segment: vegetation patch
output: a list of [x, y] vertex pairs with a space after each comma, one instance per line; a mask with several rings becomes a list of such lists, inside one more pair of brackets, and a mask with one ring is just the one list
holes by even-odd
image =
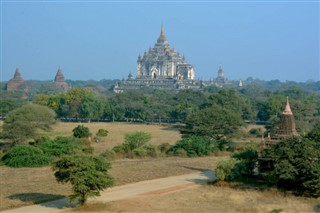
[[50, 140], [43, 142], [38, 143], [36, 146], [43, 150], [44, 153], [48, 155], [53, 156], [59, 157], [63, 155], [69, 155], [74, 154], [79, 151], [81, 150], [81, 145], [74, 140], [73, 138], [67, 137], [58, 137], [53, 140]]
[[87, 138], [91, 136], [92, 134], [89, 129], [90, 128], [83, 126], [85, 125], [78, 125], [77, 127], [72, 130], [73, 134], [74, 137], [79, 138]]
[[51, 158], [47, 155], [39, 148], [29, 145], [17, 145], [8, 152], [2, 159], [5, 164], [6, 165], [12, 167], [38, 167], [47, 165], [51, 162]]
[[169, 149], [167, 153], [171, 153], [175, 155], [181, 155], [182, 153], [183, 149], [188, 157], [206, 156], [216, 152], [222, 151], [227, 149], [228, 147], [228, 142], [225, 140], [216, 140], [209, 137], [203, 136], [190, 136], [176, 142], [176, 144]]
[[99, 196], [101, 191], [106, 188], [114, 185], [114, 178], [108, 174], [108, 170], [111, 168], [111, 164], [102, 157], [84, 156], [70, 156], [64, 157], [56, 162], [53, 167], [54, 173], [56, 180], [60, 183], [66, 183], [71, 182], [73, 194], [70, 197], [71, 201], [78, 200], [81, 206], [86, 202], [89, 197]]

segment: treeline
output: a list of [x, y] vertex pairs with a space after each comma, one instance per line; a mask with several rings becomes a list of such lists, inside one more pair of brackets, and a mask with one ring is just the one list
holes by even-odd
[[[203, 121], [210, 116], [220, 120], [219, 116], [229, 119], [230, 124], [234, 123], [239, 126], [244, 123], [253, 123], [257, 122], [266, 123], [268, 127], [272, 132], [284, 108], [286, 96], [289, 96], [291, 107], [294, 114], [298, 130], [302, 134], [309, 131], [320, 118], [320, 101], [319, 94], [296, 86], [275, 91], [267, 90], [256, 84], [251, 84], [239, 89], [222, 89], [214, 87], [208, 87], [204, 91], [186, 90], [181, 90], [177, 92], [173, 92], [165, 90], [150, 90], [146, 91], [138, 90], [133, 90], [118, 94], [107, 95], [92, 88], [74, 88], [67, 91], [56, 94], [38, 94], [31, 101], [36, 104], [47, 106], [55, 111], [58, 118], [68, 120], [84, 120], [88, 121], [92, 120], [113, 121], [160, 122], [176, 122], [178, 121], [192, 124]], [[21, 99], [5, 98], [0, 100], [0, 116], [3, 117], [10, 111], [24, 104]]]

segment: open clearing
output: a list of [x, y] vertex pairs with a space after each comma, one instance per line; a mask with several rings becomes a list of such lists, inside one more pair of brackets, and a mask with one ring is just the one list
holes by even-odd
[[[162, 193], [148, 194], [148, 196], [138, 196], [134, 198], [110, 202], [105, 204], [100, 202], [90, 204], [84, 208], [80, 208], [76, 211], [86, 212], [92, 212], [96, 211], [105, 212], [168, 212], [173, 213], [177, 212], [196, 213], [200, 212], [203, 213], [263, 213], [278, 212], [295, 213], [320, 212], [320, 199], [305, 198], [290, 196], [286, 196], [282, 193], [275, 191], [267, 191], [263, 192], [252, 190], [246, 190], [234, 189], [223, 187], [217, 187], [210, 185], [198, 185], [195, 187], [189, 187], [182, 190], [169, 191]], [[67, 211], [70, 213], [75, 211]]]
[[171, 126], [159, 125], [151, 125], [131, 123], [120, 123], [116, 122], [104, 123], [73, 123], [59, 122], [53, 126], [53, 131], [48, 134], [52, 137], [59, 136], [72, 136], [72, 130], [79, 125], [83, 125], [89, 128], [93, 135], [100, 129], [107, 129], [109, 132], [108, 136], [104, 138], [102, 142], [98, 143], [93, 142], [92, 145], [95, 149], [95, 153], [102, 153], [106, 148], [110, 149], [116, 145], [124, 142], [124, 137], [126, 133], [137, 131], [149, 132], [152, 136], [150, 143], [157, 145], [164, 143], [174, 144], [178, 140], [182, 138], [177, 128]]
[[[0, 210], [12, 208], [62, 198], [71, 194], [71, 186], [68, 184], [58, 184], [55, 179], [52, 171], [50, 167], [32, 168], [11, 168], [3, 166], [0, 169], [1, 173], [0, 180], [0, 188], [1, 192], [0, 197]], [[112, 162], [112, 168], [110, 171], [111, 175], [116, 178], [116, 184], [120, 185], [159, 178], [177, 175], [187, 174], [205, 170], [209, 170], [214, 168], [216, 163], [221, 157], [188, 158], [177, 158], [172, 157], [166, 158], [132, 160], [128, 159], [115, 161]]]
[[[134, 197], [116, 201], [90, 203], [84, 207], [67, 211], [72, 212], [78, 211], [87, 212], [202, 212], [243, 212], [247, 213], [256, 212], [269, 212], [282, 209], [282, 212], [320, 212], [320, 199], [302, 198], [286, 195], [276, 191], [267, 191], [263, 192], [252, 190], [247, 190], [233, 189], [225, 187], [218, 187], [207, 185], [197, 185], [193, 187], [175, 187], [141, 195]], [[58, 184], [55, 179], [52, 171], [50, 167], [32, 168], [17, 168], [17, 169], [1, 166], [0, 169], [0, 211], [6, 209], [10, 209], [41, 202], [63, 198], [71, 194], [71, 186], [68, 184]], [[207, 170], [213, 170], [217, 161], [225, 157], [182, 158], [171, 157], [167, 158], [145, 159], [126, 159], [114, 161], [112, 163], [111, 175], [115, 177], [117, 186], [121, 185], [171, 176], [187, 174]], [[123, 142], [125, 133], [136, 131], [142, 131], [151, 133], [152, 137], [151, 144], [157, 144], [166, 143], [173, 144], [181, 138], [177, 128], [158, 125], [149, 125], [125, 123], [57, 123], [53, 128], [53, 132], [47, 133], [50, 137], [61, 136], [71, 136], [73, 128], [80, 124], [88, 127], [92, 133], [96, 133], [100, 127], [109, 130], [109, 135], [100, 143], [93, 142], [92, 145], [95, 149], [95, 154], [99, 154], [105, 150]]]

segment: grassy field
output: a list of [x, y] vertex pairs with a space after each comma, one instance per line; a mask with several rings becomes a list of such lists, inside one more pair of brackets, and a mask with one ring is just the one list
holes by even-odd
[[[70, 195], [71, 191], [71, 188], [69, 184], [58, 184], [55, 179], [52, 171], [50, 167], [32, 168], [11, 168], [3, 166], [0, 169], [1, 173], [0, 174], [0, 211], [5, 209], [18, 207], [55, 199]], [[127, 159], [115, 161], [112, 162], [112, 168], [110, 171], [111, 175], [116, 178], [116, 184], [119, 185], [158, 178], [195, 172], [205, 169], [205, 170], [214, 168], [216, 163], [222, 157], [189, 158], [172, 158], [166, 158], [133, 160]]]
[[[203, 185], [204, 186], [187, 189], [186, 191], [178, 191], [156, 195], [148, 196], [148, 200], [143, 197], [107, 203], [89, 204], [84, 210], [94, 211], [98, 209], [103, 212], [216, 212], [242, 212], [246, 213], [257, 212], [320, 212], [320, 199], [301, 198], [283, 194], [275, 190], [264, 191], [232, 189], [232, 188]], [[32, 168], [20, 168], [16, 169], [3, 166], [0, 167], [0, 211], [6, 209], [62, 198], [71, 194], [71, 186], [68, 184], [58, 184], [55, 179], [52, 171], [50, 167]], [[146, 159], [126, 159], [114, 161], [112, 163], [111, 175], [115, 177], [117, 186], [119, 185], [158, 178], [184, 174], [210, 169], [214, 169], [217, 161], [224, 157], [182, 158], [172, 157], [168, 158]], [[181, 138], [177, 128], [159, 125], [150, 125], [123, 123], [84, 123], [83, 125], [88, 127], [94, 134], [101, 128], [109, 130], [109, 134], [102, 142], [98, 143], [93, 142], [92, 145], [95, 149], [95, 153], [98, 154], [124, 141], [124, 135], [129, 132], [138, 131], [150, 132], [152, 136], [151, 144], [157, 144], [166, 143], [173, 144]], [[74, 128], [81, 123], [57, 123], [53, 128], [52, 132], [47, 133], [50, 137], [63, 136], [71, 136], [73, 127]]]
[[[229, 187], [218, 187], [210, 185], [201, 185], [203, 186], [190, 188], [182, 191], [176, 191], [152, 195], [149, 194], [147, 198], [143, 196], [124, 200], [107, 203], [88, 203], [88, 205], [77, 209], [76, 211], [86, 212], [92, 212], [96, 211], [105, 212], [166, 212], [173, 213], [178, 212], [199, 213], [257, 213], [297, 213], [320, 212], [320, 199], [296, 197], [291, 195], [287, 195], [272, 189], [268, 191], [244, 190], [228, 188]], [[68, 211], [69, 213], [75, 211]]]
[[158, 145], [158, 144], [165, 143], [173, 144], [182, 137], [179, 133], [178, 128], [168, 126], [156, 125], [151, 125], [128, 123], [75, 123], [71, 123], [59, 122], [53, 126], [52, 130], [49, 134], [50, 137], [61, 136], [71, 136], [74, 128], [79, 125], [83, 125], [89, 128], [94, 135], [99, 129], [107, 129], [109, 132], [108, 136], [104, 138], [100, 143], [93, 142], [92, 145], [95, 149], [95, 153], [102, 153], [105, 149], [114, 147], [116, 145], [124, 142], [124, 137], [126, 133], [137, 131], [149, 132], [152, 136], [150, 143]]
[[[70, 185], [57, 184], [50, 167], [34, 168], [12, 168], [0, 166], [0, 210], [6, 209], [59, 198], [69, 195], [71, 191]], [[149, 159], [133, 160], [125, 159], [112, 162], [113, 167], [110, 172], [116, 179], [117, 184], [133, 183], [138, 181], [170, 176], [194, 172], [193, 168], [213, 169], [217, 158], [199, 158], [195, 159], [179, 158], [167, 158]], [[129, 132], [142, 131], [151, 133], [152, 139], [150, 143], [155, 144], [168, 143], [173, 144], [181, 138], [177, 128], [175, 128], [159, 125], [147, 125], [124, 123], [86, 123], [82, 125], [86, 125], [93, 133], [97, 132], [100, 128], [108, 129], [109, 134], [102, 142], [98, 143], [92, 142], [96, 154], [97, 154], [124, 141], [124, 135]], [[47, 133], [50, 137], [63, 136], [71, 136], [73, 127], [74, 128], [81, 123], [64, 123], [60, 122], [53, 126], [52, 132]]]

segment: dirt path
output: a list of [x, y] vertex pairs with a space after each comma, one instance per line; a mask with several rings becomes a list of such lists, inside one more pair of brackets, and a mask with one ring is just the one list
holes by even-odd
[[[139, 197], [143, 196], [147, 198], [148, 196], [171, 192], [185, 189], [196, 186], [198, 184], [205, 183], [209, 180], [213, 180], [214, 176], [213, 171], [204, 171], [204, 172], [188, 174], [187, 175], [175, 176], [164, 178], [146, 181], [130, 184], [115, 187], [102, 192], [100, 197], [89, 200], [89, 202], [95, 201], [103, 202], [107, 202], [125, 199], [134, 197], [139, 196]], [[63, 199], [19, 208], [5, 211], [1, 213], [25, 213], [29, 212], [36, 213], [46, 213], [48, 212], [53, 213], [62, 212], [69, 209], [73, 207], [71, 204], [69, 204], [67, 199]]]

